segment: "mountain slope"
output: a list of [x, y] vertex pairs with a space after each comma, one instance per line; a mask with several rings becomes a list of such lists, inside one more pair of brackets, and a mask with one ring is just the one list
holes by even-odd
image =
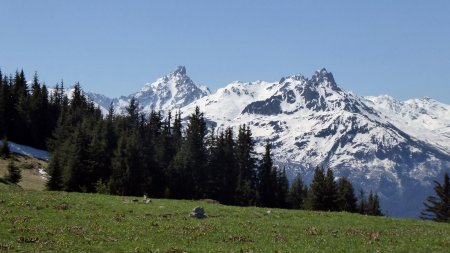
[[133, 94], [127, 96], [123, 96], [119, 98], [111, 99], [99, 94], [91, 93], [87, 94], [95, 103], [101, 107], [102, 111], [107, 111], [111, 104], [117, 113], [126, 113], [126, 109], [133, 97], [138, 102], [142, 112], [146, 113], [150, 113], [152, 110], [166, 112], [170, 110], [175, 110], [187, 105], [200, 98], [211, 94], [208, 88], [199, 86], [193, 82], [187, 74], [185, 66], [179, 66], [174, 71], [163, 77], [158, 79], [154, 82], [145, 84], [141, 90]]
[[143, 108], [143, 112], [148, 113], [151, 109], [167, 111], [180, 108], [186, 119], [197, 105], [205, 114], [209, 123], [217, 128], [234, 127], [244, 124], [251, 126], [258, 153], [263, 151], [263, 140], [268, 139], [273, 143], [274, 158], [280, 166], [286, 166], [291, 176], [299, 173], [309, 182], [316, 166], [332, 167], [336, 176], [348, 176], [359, 189], [378, 191], [381, 197], [382, 207], [392, 216], [417, 217], [426, 195], [432, 192], [431, 182], [450, 167], [450, 106], [428, 99], [418, 99], [399, 102], [385, 96], [377, 97], [360, 97], [342, 89], [337, 85], [332, 74], [325, 69], [317, 70], [311, 78], [295, 75], [281, 78], [279, 82], [234, 82], [212, 94], [200, 88], [187, 76], [184, 66], [180, 68], [151, 84], [147, 84], [140, 92], [112, 101], [119, 112], [123, 112], [131, 97], [135, 97]]
[[417, 99], [412, 99], [402, 102], [394, 100], [392, 97], [386, 96], [379, 96], [377, 97], [365, 97], [369, 102], [370, 105], [375, 108], [383, 114], [383, 116], [399, 128], [402, 129], [410, 135], [418, 137], [420, 139], [425, 139], [436, 146], [443, 151], [449, 153], [450, 151], [450, 106], [429, 98]]
[[[243, 124], [250, 125], [254, 136], [258, 141], [258, 150], [262, 152], [262, 140], [269, 138], [273, 144], [275, 160], [282, 166], [288, 166], [292, 174], [300, 173], [307, 181], [311, 179], [315, 166], [323, 166], [333, 168], [337, 176], [348, 176], [360, 189], [379, 191], [383, 206], [391, 215], [414, 217], [418, 215], [423, 200], [430, 191], [430, 182], [450, 165], [450, 153], [444, 148], [448, 141], [437, 142], [442, 132], [448, 131], [448, 126], [437, 127], [435, 132], [430, 131], [429, 137], [412, 135], [413, 131], [405, 130], [398, 123], [401, 119], [394, 121], [395, 115], [389, 114], [377, 107], [367, 99], [356, 96], [343, 90], [337, 86], [331, 73], [323, 69], [318, 71], [309, 79], [302, 76], [291, 76], [283, 78], [277, 83], [267, 83], [260, 85], [247, 85], [247, 89], [233, 83], [214, 94], [196, 101], [184, 108], [186, 114], [190, 113], [195, 106], [200, 106], [209, 121], [215, 122], [218, 127], [237, 126]], [[237, 107], [235, 101], [247, 100], [247, 105], [240, 103]], [[244, 92], [256, 87], [260, 91]], [[417, 122], [409, 120], [410, 124], [418, 126]], [[224, 91], [231, 91], [229, 95], [223, 96]], [[218, 105], [224, 110], [219, 114]], [[446, 111], [442, 109], [442, 114], [449, 116]], [[258, 94], [251, 97], [247, 94]], [[410, 196], [415, 196], [411, 201]]]

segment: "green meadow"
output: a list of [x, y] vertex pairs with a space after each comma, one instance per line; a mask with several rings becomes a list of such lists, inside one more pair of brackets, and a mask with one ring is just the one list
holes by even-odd
[[[221, 205], [207, 200], [192, 201], [184, 200], [152, 199], [151, 203], [145, 204], [142, 197], [129, 197], [76, 193], [25, 190], [19, 187], [0, 183], [0, 251], [13, 252], [450, 252], [450, 224], [414, 220], [364, 216], [358, 214], [274, 209], [251, 207], [238, 207]], [[198, 219], [189, 217], [190, 211], [197, 206], [204, 207], [208, 218]]]

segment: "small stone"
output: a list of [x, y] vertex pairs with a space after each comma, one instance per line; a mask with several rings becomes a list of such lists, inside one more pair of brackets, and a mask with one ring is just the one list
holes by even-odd
[[205, 213], [203, 208], [201, 207], [195, 207], [190, 214], [190, 217], [202, 219], [202, 218], [206, 218], [208, 216]]
[[151, 199], [146, 196], [148, 195], [144, 195], [143, 199], [143, 203], [146, 204], [148, 204], [153, 201]]

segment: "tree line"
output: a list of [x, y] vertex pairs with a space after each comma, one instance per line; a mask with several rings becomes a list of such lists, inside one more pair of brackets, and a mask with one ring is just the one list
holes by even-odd
[[63, 98], [62, 94], [64, 89], [63, 83], [56, 85], [57, 92], [50, 92], [45, 84], [41, 84], [36, 72], [30, 85], [28, 85], [23, 71], [16, 71], [14, 75], [5, 75], [0, 71], [0, 138], [8, 136], [9, 139], [22, 144], [31, 146], [42, 149], [47, 149], [47, 138], [51, 137], [57, 123], [61, 109], [61, 105], [64, 103], [68, 104], [68, 101], [59, 101]]
[[2, 120], [0, 134], [14, 141], [39, 148], [46, 148], [52, 153], [48, 168], [49, 178], [46, 185], [49, 190], [58, 190], [140, 196], [144, 194], [155, 197], [194, 199], [211, 198], [224, 204], [245, 206], [252, 205], [271, 207], [317, 210], [358, 212], [371, 215], [381, 215], [378, 194], [370, 192], [368, 197], [361, 191], [358, 201], [351, 183], [346, 177], [335, 181], [332, 169], [317, 168], [310, 187], [304, 184], [299, 174], [289, 186], [285, 170], [273, 164], [270, 142], [266, 142], [264, 155], [258, 156], [254, 150], [255, 145], [249, 126], [243, 125], [236, 130], [230, 127], [218, 130], [208, 129], [204, 114], [197, 107], [183, 126], [180, 111], [173, 115], [170, 111], [167, 115], [153, 111], [148, 116], [139, 112], [139, 105], [136, 100], [131, 99], [125, 115], [116, 115], [111, 105], [107, 115], [103, 116], [100, 110], [84, 94], [79, 84], [75, 85], [70, 99], [65, 95], [63, 83], [58, 84], [52, 92], [48, 91], [45, 85], [40, 84], [36, 73], [29, 89], [22, 71], [8, 77], [1, 74], [0, 95], [0, 116]]

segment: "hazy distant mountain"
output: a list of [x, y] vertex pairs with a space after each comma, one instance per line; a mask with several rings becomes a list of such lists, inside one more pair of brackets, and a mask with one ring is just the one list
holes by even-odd
[[230, 126], [236, 127], [242, 124], [249, 125], [257, 142], [257, 150], [262, 152], [262, 140], [269, 139], [274, 145], [274, 156], [278, 164], [287, 168], [292, 176], [299, 172], [308, 182], [311, 178], [315, 167], [321, 165], [334, 169], [336, 177], [347, 176], [353, 181], [357, 189], [361, 187], [367, 191], [374, 190], [380, 193], [383, 208], [392, 216], [416, 217], [419, 213], [426, 195], [432, 193], [432, 181], [450, 169], [450, 106], [431, 99], [416, 99], [400, 102], [388, 96], [372, 97], [360, 97], [342, 89], [336, 83], [332, 74], [324, 69], [318, 70], [310, 79], [300, 75], [284, 77], [278, 82], [234, 82], [212, 94], [207, 89], [198, 86], [187, 76], [185, 67], [178, 67], [175, 71], [150, 84], [146, 84], [138, 93], [116, 99], [110, 99], [97, 94], [87, 94], [105, 111], [112, 102], [117, 112], [124, 112], [131, 97], [135, 97], [145, 113], [155, 110], [167, 111], [181, 108], [184, 117], [188, 116], [198, 105], [205, 114], [209, 123], [219, 128]]

